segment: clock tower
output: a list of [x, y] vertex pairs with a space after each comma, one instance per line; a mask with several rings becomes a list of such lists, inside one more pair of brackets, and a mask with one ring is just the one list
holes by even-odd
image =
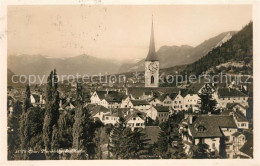
[[153, 21], [152, 19], [152, 24], [150, 40], [150, 44], [148, 54], [145, 60], [145, 87], [158, 87], [159, 83], [159, 60], [156, 54], [155, 48], [154, 37], [153, 25]]

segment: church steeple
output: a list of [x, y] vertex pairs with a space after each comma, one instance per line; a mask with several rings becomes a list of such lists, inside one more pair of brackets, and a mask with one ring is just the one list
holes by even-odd
[[156, 54], [155, 47], [154, 37], [153, 22], [153, 16], [152, 19], [152, 24], [151, 31], [150, 42], [149, 51], [147, 56], [145, 60], [146, 61], [159, 61], [159, 60]]

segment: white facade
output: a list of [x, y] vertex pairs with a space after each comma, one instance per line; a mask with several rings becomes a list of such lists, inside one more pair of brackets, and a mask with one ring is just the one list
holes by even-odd
[[197, 95], [199, 94], [189, 94], [185, 96], [184, 99], [184, 110], [189, 110], [187, 109], [192, 108], [192, 111], [196, 111], [199, 110], [201, 102], [201, 100], [199, 96]]
[[184, 104], [184, 98], [179, 94], [181, 93], [179, 93], [172, 102], [172, 108], [177, 111], [180, 111], [184, 109], [184, 106], [183, 108]]

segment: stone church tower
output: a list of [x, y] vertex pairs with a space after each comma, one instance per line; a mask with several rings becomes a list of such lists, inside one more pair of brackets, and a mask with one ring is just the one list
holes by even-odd
[[154, 37], [153, 24], [153, 20], [152, 22], [152, 26], [151, 31], [150, 42], [149, 51], [147, 56], [145, 60], [145, 87], [158, 87], [159, 83], [159, 60], [156, 54], [155, 48]]

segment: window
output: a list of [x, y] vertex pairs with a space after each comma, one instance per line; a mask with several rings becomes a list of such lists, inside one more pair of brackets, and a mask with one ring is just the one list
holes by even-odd
[[136, 120], [136, 118], [133, 118], [133, 120]]
[[109, 117], [106, 117], [106, 120], [109, 120]]
[[214, 150], [215, 146], [215, 143], [212, 143], [212, 147]]
[[140, 126], [140, 123], [136, 123], [136, 126]]
[[151, 76], [151, 84], [154, 84], [154, 76]]

